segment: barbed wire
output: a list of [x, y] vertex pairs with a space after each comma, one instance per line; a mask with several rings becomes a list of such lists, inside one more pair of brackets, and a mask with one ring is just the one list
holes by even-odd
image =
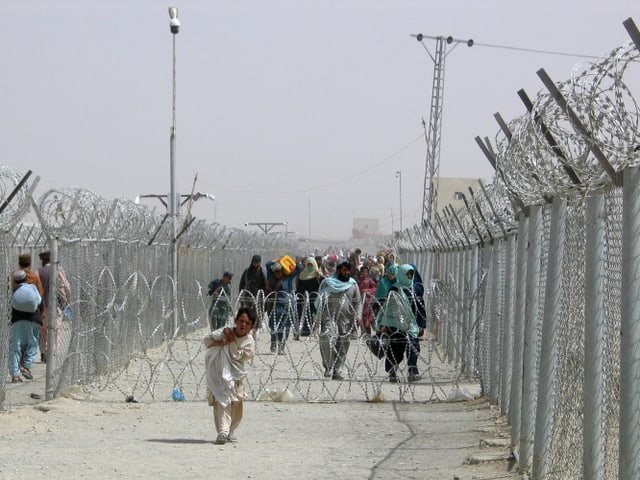
[[631, 41], [595, 61], [578, 64], [573, 70], [569, 79], [555, 84], [573, 114], [568, 114], [549, 91], [540, 91], [532, 103], [531, 111], [506, 122], [506, 129], [498, 131], [495, 136], [496, 173], [491, 184], [474, 194], [468, 206], [444, 209], [440, 215], [430, 219], [423, 219], [423, 223], [396, 233], [391, 241], [393, 250], [411, 252], [429, 249], [447, 250], [499, 237], [515, 227], [517, 216], [528, 206], [548, 203], [552, 197], [583, 198], [603, 188], [615, 186], [617, 180], [608, 173], [595, 152], [600, 152], [615, 174], [640, 162], [640, 114], [637, 102], [624, 80], [629, 66], [637, 64], [640, 54]]

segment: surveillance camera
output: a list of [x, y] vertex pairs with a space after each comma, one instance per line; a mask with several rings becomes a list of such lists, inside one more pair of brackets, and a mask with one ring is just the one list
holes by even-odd
[[170, 30], [172, 34], [176, 34], [179, 32], [180, 22], [177, 18], [171, 18], [169, 23], [170, 25]]
[[248, 226], [250, 224], [247, 222], [246, 221], [245, 226]]
[[178, 17], [178, 9], [175, 7], [169, 7], [168, 10], [170, 18], [170, 27], [171, 33], [176, 34], [178, 33], [180, 25], [180, 23], [177, 17]]

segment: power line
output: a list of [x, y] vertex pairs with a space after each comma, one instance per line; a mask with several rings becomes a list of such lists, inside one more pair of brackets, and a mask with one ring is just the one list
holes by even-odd
[[600, 58], [599, 56], [582, 54], [571, 53], [554, 51], [534, 49], [521, 47], [517, 47], [501, 45], [485, 43], [474, 42], [473, 46], [482, 46], [486, 47], [520, 51], [532, 53], [536, 53], [552, 55], [564, 56], [584, 58], [589, 58], [596, 59]]
[[265, 191], [245, 189], [240, 189], [230, 188], [225, 185], [215, 185], [217, 189], [239, 193], [247, 193], [271, 196], [277, 196], [311, 192], [316, 190], [330, 187], [348, 182], [370, 171], [375, 169], [384, 163], [388, 162], [413, 145], [423, 138], [423, 133], [419, 133], [415, 138], [392, 153], [372, 164], [362, 169], [345, 176], [341, 176], [329, 182], [314, 185], [304, 188], [289, 190]]

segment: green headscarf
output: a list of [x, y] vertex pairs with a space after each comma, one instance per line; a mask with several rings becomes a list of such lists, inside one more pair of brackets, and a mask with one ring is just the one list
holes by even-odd
[[[391, 265], [387, 270], [386, 274], [380, 281], [376, 290], [375, 297], [377, 300], [386, 299], [391, 288], [393, 284], [397, 281], [398, 271], [398, 265]], [[389, 275], [394, 275], [394, 280], [389, 279]]]

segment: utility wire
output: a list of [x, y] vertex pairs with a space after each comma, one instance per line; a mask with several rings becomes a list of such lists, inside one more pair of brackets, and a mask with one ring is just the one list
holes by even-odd
[[322, 184], [313, 185], [307, 188], [291, 190], [263, 191], [256, 190], [236, 189], [229, 188], [224, 185], [215, 185], [218, 189], [240, 193], [248, 193], [272, 196], [285, 195], [310, 192], [316, 190], [329, 187], [348, 182], [361, 175], [372, 170], [389, 161], [416, 143], [423, 138], [423, 133], [421, 133], [408, 143], [389, 155], [366, 167], [349, 175], [341, 176], [330, 182]]
[[[347, 176], [342, 177], [331, 182], [308, 187], [308, 188], [285, 191], [270, 192], [253, 190], [229, 189], [222, 185], [216, 187], [224, 190], [233, 191], [241, 193], [249, 193], [265, 195], [286, 195], [290, 194], [308, 192], [344, 183], [350, 181], [360, 175], [374, 169], [390, 160], [409, 147], [418, 141], [423, 136], [421, 134], [395, 152], [364, 169]], [[597, 59], [602, 57], [592, 55], [580, 54], [563, 52], [516, 47], [486, 43], [474, 42], [472, 46], [479, 46], [502, 49], [542, 54]], [[421, 40], [422, 45], [426, 50], [426, 45]]]
[[474, 42], [473, 46], [482, 46], [486, 47], [503, 49], [519, 51], [552, 55], [564, 56], [597, 59], [602, 57], [592, 55], [580, 54], [563, 52], [543, 50], [534, 49], [519, 47], [506, 46], [502, 45], [490, 44], [486, 43]]
[[[476, 46], [480, 46], [526, 52], [573, 57], [597, 59], [602, 57], [592, 55], [580, 54], [554, 51], [510, 46], [476, 42], [472, 39], [467, 40], [453, 39], [449, 36], [448, 40], [452, 39], [454, 43], [453, 49], [461, 43], [466, 43], [469, 47]], [[424, 38], [435, 39], [441, 39], [445, 37], [434, 37], [420, 34], [411, 36], [416, 37], [434, 61], [434, 59], [424, 41]], [[452, 42], [447, 41], [448, 44]]]

